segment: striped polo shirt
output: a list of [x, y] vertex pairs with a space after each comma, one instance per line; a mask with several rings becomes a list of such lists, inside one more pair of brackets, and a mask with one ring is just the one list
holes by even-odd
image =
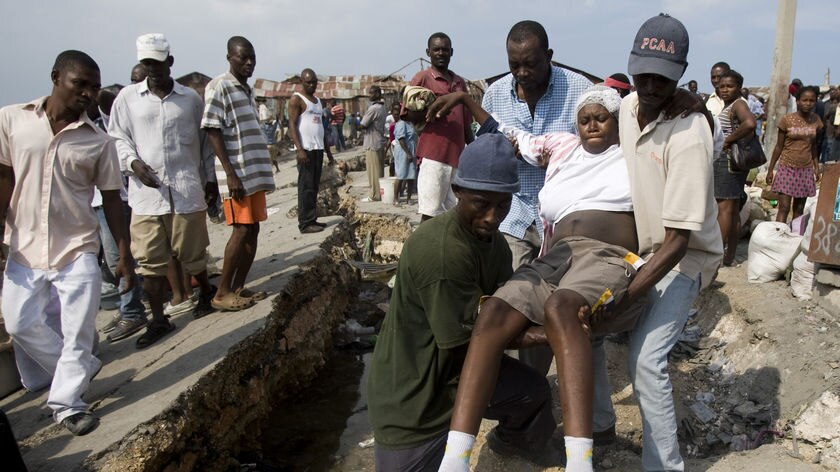
[[[275, 190], [272, 168], [265, 138], [259, 123], [256, 105], [249, 86], [238, 81], [229, 71], [212, 80], [206, 87], [205, 96], [205, 106], [201, 127], [221, 129], [230, 161], [245, 189], [246, 196], [261, 191], [271, 192]], [[217, 158], [216, 167], [216, 174], [220, 193], [223, 198], [230, 198], [226, 173]]]

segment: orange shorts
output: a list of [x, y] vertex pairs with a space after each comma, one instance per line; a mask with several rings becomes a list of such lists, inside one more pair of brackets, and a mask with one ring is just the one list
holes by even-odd
[[232, 198], [224, 199], [223, 205], [226, 222], [228, 226], [235, 224], [254, 224], [267, 219], [267, 212], [265, 192], [261, 191], [250, 195], [239, 201]]

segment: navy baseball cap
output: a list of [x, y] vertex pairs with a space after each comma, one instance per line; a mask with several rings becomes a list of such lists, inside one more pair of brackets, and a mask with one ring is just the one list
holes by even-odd
[[640, 28], [635, 38], [628, 62], [628, 71], [629, 75], [650, 74], [657, 74], [674, 81], [679, 81], [688, 65], [687, 58], [689, 47], [689, 37], [686, 29], [680, 21], [661, 12], [658, 16], [648, 19]]
[[501, 134], [495, 133], [488, 133], [480, 136], [467, 146], [461, 154], [456, 175], [453, 184], [466, 189], [504, 193], [514, 193], [520, 191], [520, 184], [518, 174], [518, 164], [512, 144]]

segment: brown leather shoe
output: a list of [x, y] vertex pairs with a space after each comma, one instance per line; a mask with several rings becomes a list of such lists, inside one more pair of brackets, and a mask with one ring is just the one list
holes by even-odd
[[300, 233], [303, 234], [309, 234], [313, 233], [322, 232], [324, 229], [324, 227], [313, 224], [311, 224], [301, 229], [300, 228]]

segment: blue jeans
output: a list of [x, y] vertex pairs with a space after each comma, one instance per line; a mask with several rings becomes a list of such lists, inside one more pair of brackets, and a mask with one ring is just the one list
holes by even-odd
[[[135, 279], [133, 289], [128, 293], [121, 295], [120, 304], [120, 312], [122, 319], [130, 321], [145, 320], [146, 318], [145, 308], [142, 303], [142, 280], [138, 275]], [[119, 259], [119, 248], [108, 227], [103, 208], [101, 206], [94, 209], [99, 220], [99, 229], [100, 237], [106, 262], [112, 273], [114, 273]], [[126, 279], [120, 279], [118, 290], [121, 292], [125, 289]], [[127, 206], [126, 217], [129, 213]]]
[[336, 140], [335, 146], [337, 151], [342, 151], [346, 149], [345, 140], [343, 134], [343, 124], [332, 125], [335, 132]]
[[[699, 292], [701, 282], [699, 274], [693, 278], [672, 270], [647, 293], [647, 304], [634, 330], [630, 332], [628, 351], [628, 363], [629, 373], [640, 408], [643, 426], [643, 446], [642, 463], [645, 471], [684, 471], [684, 463], [680, 453], [677, 435], [677, 424], [672, 393], [672, 386], [668, 371], [668, 354], [676, 343], [687, 321], [689, 311]], [[593, 354], [595, 370], [595, 423], [599, 423], [598, 412], [603, 407], [604, 392], [610, 392], [603, 354], [603, 348], [599, 346]]]

